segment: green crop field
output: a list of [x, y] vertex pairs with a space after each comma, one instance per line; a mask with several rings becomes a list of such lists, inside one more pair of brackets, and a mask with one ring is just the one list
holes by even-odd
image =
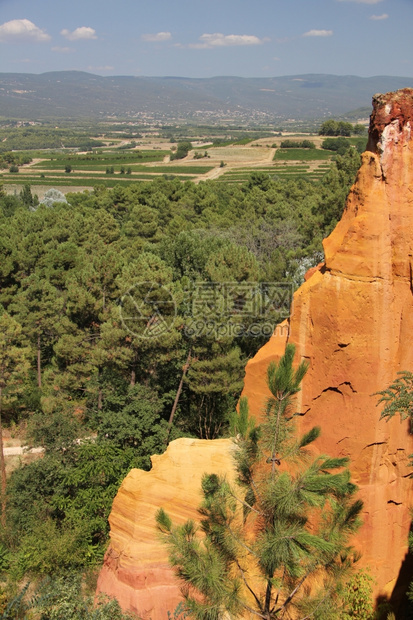
[[[61, 178], [31, 178], [15, 175], [10, 175], [11, 179], [7, 179], [7, 184], [22, 186], [28, 183], [33, 187], [38, 187], [42, 186], [47, 187], [78, 187], [92, 188], [98, 185], [104, 186], [110, 188], [120, 185], [129, 185], [138, 182], [144, 182], [153, 181], [154, 175], [140, 175], [137, 177], [108, 178], [100, 176], [98, 179], [90, 176], [83, 178], [71, 178], [68, 176]], [[188, 181], [193, 180], [193, 177], [183, 175], [178, 177], [180, 181]], [[170, 178], [175, 178], [172, 174]], [[1, 183], [3, 180], [0, 175]]]
[[123, 165], [138, 164], [162, 161], [169, 151], [150, 151], [122, 152], [116, 151], [114, 152], [102, 152], [85, 155], [78, 155], [74, 154], [70, 155], [42, 154], [45, 160], [34, 164], [32, 168], [51, 169], [65, 168], [68, 164], [73, 168], [89, 170], [96, 169], [94, 170], [104, 169], [109, 166], [116, 165]]
[[268, 174], [270, 178], [279, 180], [288, 179], [305, 179], [311, 181], [317, 181], [323, 177], [329, 168], [331, 164], [319, 164], [316, 162], [314, 166], [301, 162], [291, 161], [293, 162], [283, 162], [275, 163], [271, 166], [261, 167], [247, 168], [226, 171], [218, 180], [222, 182], [237, 183], [244, 183], [249, 181], [251, 174], [258, 173]]
[[[124, 185], [140, 181], [151, 181], [158, 177], [174, 178], [184, 181], [190, 180], [196, 182], [211, 171], [217, 172], [214, 176], [219, 182], [240, 183], [248, 183], [252, 174], [263, 174], [277, 180], [290, 179], [304, 179], [316, 182], [320, 180], [327, 171], [335, 154], [325, 149], [277, 148], [273, 157], [274, 149], [254, 147], [259, 146], [270, 146], [263, 143], [258, 145], [248, 146], [250, 142], [265, 135], [242, 132], [238, 135], [225, 136], [220, 140], [213, 141], [222, 148], [209, 148], [208, 158], [198, 162], [191, 153], [183, 160], [168, 161], [171, 152], [164, 137], [151, 138], [137, 148], [111, 147], [107, 145], [82, 152], [71, 149], [52, 148], [41, 150], [34, 148], [24, 151], [24, 155], [33, 161], [26, 166], [20, 150], [16, 156], [18, 173], [10, 173], [8, 169], [13, 160], [5, 159], [6, 165], [0, 173], [0, 181], [5, 185], [61, 186], [86, 189], [98, 185], [109, 187]], [[319, 142], [313, 136], [305, 136]], [[207, 149], [202, 145], [200, 152]], [[226, 168], [221, 169], [223, 161]], [[227, 143], [232, 146], [223, 148]], [[122, 141], [127, 137], [122, 134]]]
[[309, 161], [326, 160], [331, 159], [333, 153], [328, 151], [316, 149], [282, 149], [280, 148], [275, 152], [273, 160], [276, 161], [282, 160], [283, 161]]
[[[120, 182], [127, 181], [132, 179], [136, 180], [142, 178], [152, 179], [161, 176], [165, 176], [165, 173], [153, 174], [144, 172], [135, 174], [96, 174], [91, 173], [83, 174], [77, 174], [75, 173], [67, 174], [63, 172], [53, 172], [53, 173], [42, 175], [38, 174], [36, 175], [28, 173], [26, 174], [9, 175], [1, 177], [2, 182], [14, 179], [18, 182], [31, 182], [37, 180], [42, 181], [46, 179], [50, 180], [57, 179], [59, 182], [66, 181], [71, 183], [74, 179], [79, 184], [88, 179], [94, 179], [98, 181], [110, 179], [115, 179]], [[180, 174], [178, 175], [174, 174], [171, 176], [190, 178], [194, 178], [198, 175], [186, 174]]]
[[214, 168], [214, 166], [198, 166], [194, 165], [192, 166], [184, 164], [180, 166], [179, 165], [175, 165], [153, 166], [154, 167], [146, 166], [131, 166], [132, 172], [138, 171], [142, 171], [155, 173], [178, 174], [187, 174], [200, 175], [204, 174], [208, 172]]

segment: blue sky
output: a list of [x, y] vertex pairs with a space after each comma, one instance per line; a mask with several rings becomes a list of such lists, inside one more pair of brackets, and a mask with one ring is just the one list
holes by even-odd
[[0, 72], [16, 72], [39, 73], [58, 70], [80, 70], [103, 75], [129, 75], [207, 77], [222, 75], [261, 77], [315, 73], [368, 76], [383, 75], [413, 76], [413, 0], [75, 0], [0, 0]]

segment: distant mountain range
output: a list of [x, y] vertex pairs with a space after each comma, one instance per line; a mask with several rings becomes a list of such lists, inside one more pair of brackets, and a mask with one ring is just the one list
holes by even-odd
[[375, 93], [392, 91], [407, 87], [413, 87], [413, 78], [378, 76], [369, 78], [316, 74], [263, 78], [217, 77], [209, 78], [155, 77], [132, 77], [126, 76], [104, 77], [76, 71], [63, 71], [40, 74], [0, 73], [0, 118], [35, 120], [55, 118], [92, 119], [116, 118], [166, 122], [183, 120], [208, 124], [218, 121], [248, 122], [257, 124], [295, 119], [320, 119], [332, 116], [343, 116], [352, 111], [361, 108], [370, 111], [372, 97]]

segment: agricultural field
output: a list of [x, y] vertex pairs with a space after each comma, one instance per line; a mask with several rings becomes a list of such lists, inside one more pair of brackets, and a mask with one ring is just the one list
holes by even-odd
[[[176, 140], [156, 131], [147, 131], [144, 135], [125, 128], [116, 133], [111, 127], [109, 132], [99, 134], [95, 131], [91, 142], [95, 139], [99, 147], [83, 150], [72, 148], [25, 150], [14, 150], [10, 153], [23, 163], [16, 166], [4, 166], [0, 173], [0, 181], [9, 193], [18, 192], [26, 184], [34, 186], [40, 199], [51, 186], [64, 192], [87, 190], [97, 185], [112, 187], [116, 185], [127, 185], [139, 181], [150, 181], [159, 176], [197, 182], [215, 179], [224, 182], [245, 183], [253, 172], [260, 172], [276, 179], [304, 178], [314, 181], [321, 179], [328, 169], [335, 152], [321, 148], [324, 137], [313, 134], [268, 133], [259, 139], [235, 136], [232, 142], [224, 132], [222, 136], [190, 135], [192, 148], [183, 159], [172, 159], [177, 148]], [[284, 140], [300, 143], [303, 139], [313, 142], [314, 148], [280, 148]], [[82, 133], [82, 144], [86, 141]]]

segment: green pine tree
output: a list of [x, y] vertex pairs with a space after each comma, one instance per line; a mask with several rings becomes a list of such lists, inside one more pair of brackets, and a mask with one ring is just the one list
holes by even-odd
[[320, 434], [319, 428], [314, 428], [302, 436], [298, 436], [294, 423], [294, 398], [307, 369], [306, 363], [293, 368], [294, 346], [288, 344], [284, 356], [268, 368], [268, 385], [272, 395], [267, 403], [265, 420], [259, 427], [249, 424], [243, 400], [238, 421], [233, 419], [232, 426], [236, 432], [236, 466], [238, 474], [237, 485], [231, 485], [223, 477], [205, 474], [202, 481], [203, 501], [199, 509], [201, 519], [199, 527], [191, 520], [180, 526], [174, 526], [169, 517], [161, 508], [156, 519], [169, 549], [171, 564], [182, 581], [186, 608], [191, 617], [204, 620], [250, 616], [270, 620], [277, 618], [322, 618], [336, 595], [339, 583], [349, 572], [356, 557], [349, 544], [349, 538], [360, 525], [361, 501], [353, 499], [358, 487], [351, 483], [346, 459], [310, 455], [308, 447]]

